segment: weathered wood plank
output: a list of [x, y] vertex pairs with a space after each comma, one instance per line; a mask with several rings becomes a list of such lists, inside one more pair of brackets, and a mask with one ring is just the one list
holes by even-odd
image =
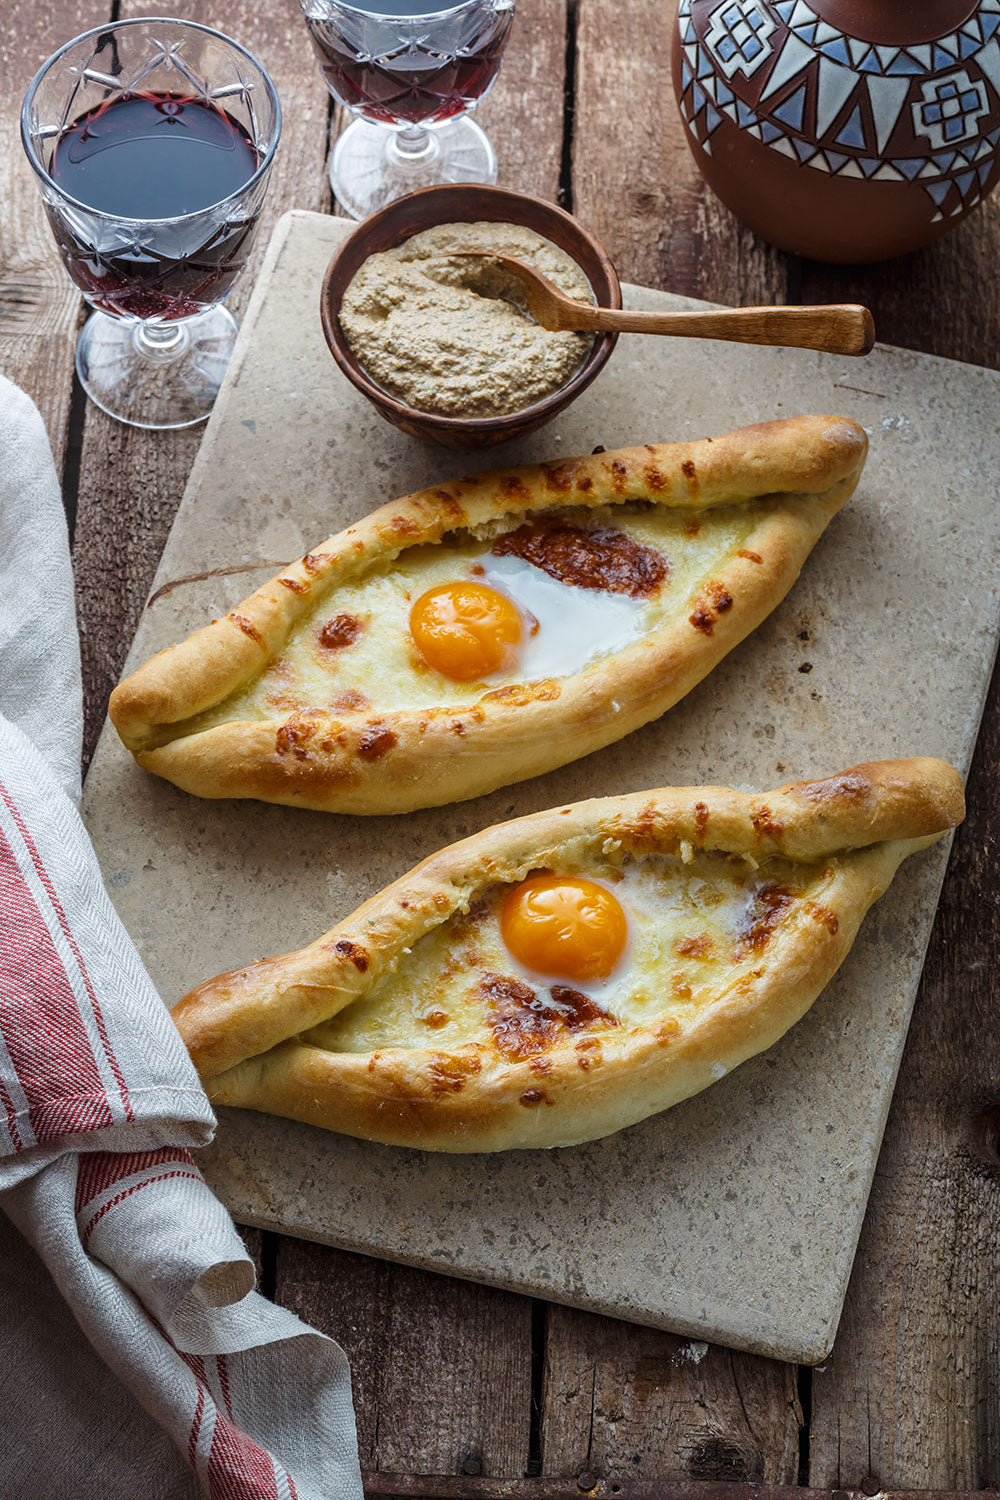
[[[1000, 1208], [1000, 1071], [994, 978], [1000, 958], [1000, 920], [996, 900], [996, 848], [1000, 830], [993, 774], [1000, 750], [1000, 677], [994, 677], [969, 786], [969, 814], [956, 839], [835, 1351], [825, 1367], [814, 1374], [810, 1479], [815, 1484], [857, 1484], [867, 1477], [880, 1484], [971, 1488], [1000, 1483], [1000, 1322], [997, 1294], [1000, 1253], [996, 1230]], [[1000, 360], [1000, 320], [994, 271], [1000, 250], [1000, 202], [994, 197], [951, 235], [906, 260], [856, 268], [803, 266], [802, 295], [810, 300], [854, 297], [871, 305], [882, 340], [996, 367]]]
[[[82, 458], [75, 557], [87, 707], [86, 748], [90, 754], [103, 721], [107, 698], [117, 678], [204, 428], [153, 433], [125, 427], [88, 405]], [[234, 291], [230, 304], [237, 315], [248, 299], [256, 270], [277, 216], [291, 207], [319, 209], [329, 201], [322, 168], [326, 147], [327, 97], [296, 5], [261, 8], [250, 0], [192, 0], [184, 14], [227, 32], [257, 53], [274, 78], [283, 104], [284, 126], [253, 259]], [[162, 13], [162, 4], [124, 0], [122, 16]]]
[[110, 16], [110, 0], [59, 0], [41, 7], [29, 0], [13, 0], [6, 6], [0, 34], [0, 213], [0, 370], [28, 391], [40, 409], [53, 447], [57, 470], [61, 471], [65, 452], [72, 384], [73, 352], [83, 303], [59, 260], [34, 176], [22, 149], [19, 132], [20, 102], [35, 72], [56, 47]]
[[282, 1241], [278, 1259], [276, 1299], [339, 1341], [348, 1355], [352, 1370], [362, 1468], [421, 1473], [523, 1475], [528, 1461], [530, 1422], [530, 1299], [307, 1243]]
[[492, 92], [473, 116], [490, 137], [498, 156], [498, 186], [556, 201], [558, 196], [563, 142], [567, 0], [516, 0], [515, 14], [503, 66]]
[[744, 229], [707, 188], [694, 164], [674, 102], [669, 64], [677, 7], [643, 0], [579, 0], [576, 11], [576, 55], [572, 157], [573, 212], [602, 240], [623, 278], [708, 300], [744, 305], [785, 302], [787, 275], [785, 258]]
[[879, 341], [997, 368], [1000, 364], [1000, 305], [995, 291], [997, 259], [1000, 248], [1000, 195], [993, 194], [958, 228], [928, 248], [901, 259], [865, 266], [845, 267], [803, 262], [798, 301], [862, 301], [872, 309]]
[[542, 1472], [547, 1474], [588, 1473], [605, 1478], [701, 1479], [791, 1483], [798, 1473], [800, 1415], [794, 1367], [686, 1340], [565, 1308], [549, 1307], [542, 1434]]
[[[562, 1478], [549, 1476], [508, 1481], [476, 1480], [456, 1481], [449, 1478], [363, 1473], [364, 1489], [367, 1500], [582, 1500], [692, 1500], [868, 1500], [868, 1491], [822, 1490], [817, 1488], [708, 1482], [679, 1482], [668, 1480], [595, 1480], [589, 1475]], [[893, 1490], [892, 1500], [1000, 1500], [996, 1491], [967, 1493]]]
[[1000, 751], [1000, 681], [997, 676], [968, 788], [969, 816], [956, 838], [840, 1331], [831, 1360], [814, 1377], [810, 1479], [818, 1485], [856, 1485], [869, 1476], [880, 1486], [976, 1489], [1000, 1484], [1000, 1324], [997, 1289], [1000, 1279], [1000, 1072], [995, 977], [1000, 961], [1000, 913], [995, 896], [1000, 817], [995, 794], [995, 768]]
[[[517, 0], [515, 15], [501, 72], [488, 98], [473, 116], [490, 137], [498, 158], [498, 186], [556, 201], [559, 196], [565, 98], [565, 62], [568, 0]], [[351, 123], [352, 115], [337, 105], [332, 116], [331, 151], [339, 133]], [[333, 211], [342, 216], [343, 210], [336, 204]]]
[[[602, 239], [623, 277], [710, 300], [743, 304], [785, 302], [786, 259], [744, 230], [709, 191], [694, 165], [673, 100], [669, 63], [676, 8], [636, 0], [579, 0], [576, 11], [572, 192], [574, 213]], [[667, 1478], [794, 1481], [798, 1469], [800, 1414], [794, 1367], [704, 1346], [559, 1307], [548, 1310], [542, 1440], [543, 1472]]]
[[[458, 1474], [518, 1475], [528, 1464], [531, 1420], [531, 1303], [497, 1291], [284, 1239], [279, 1240], [277, 1298], [313, 1320], [338, 1317], [336, 1327], [320, 1322], [343, 1343], [351, 1360], [363, 1467], [428, 1472], [442, 1469]], [[566, 13], [564, 0], [519, 0], [506, 58], [496, 86], [476, 117], [490, 136], [498, 156], [500, 185], [555, 200], [558, 196], [563, 124]], [[351, 117], [338, 107], [332, 115], [331, 146]]]

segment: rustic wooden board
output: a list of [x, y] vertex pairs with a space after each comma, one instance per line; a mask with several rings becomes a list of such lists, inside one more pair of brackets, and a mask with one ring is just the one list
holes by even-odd
[[[981, 425], [1000, 384], [990, 373], [882, 350], [865, 365], [866, 391], [843, 362], [791, 351], [752, 350], [627, 340], [601, 379], [558, 424], [514, 449], [527, 457], [713, 430], [775, 412], [840, 407], [866, 421], [878, 436], [862, 498], [841, 515], [787, 604], [669, 718], [577, 766], [468, 805], [374, 825], [258, 806], [201, 804], [138, 773], [112, 737], [105, 739], [90, 780], [89, 818], [116, 901], [164, 995], [177, 995], [207, 972], [303, 941], [419, 855], [496, 817], [608, 789], [708, 778], [763, 785], [875, 755], [921, 750], [968, 763], [995, 642], [996, 587], [989, 556], [1000, 521], [981, 483], [964, 487], [960, 512], [947, 460], [957, 440], [973, 475], [988, 476], [996, 462]], [[247, 1114], [229, 1116], [209, 1157], [216, 1184], [238, 1217], [749, 1348], [817, 1360], [826, 1352], [836, 1325], [944, 860], [943, 846], [905, 868], [820, 1005], [779, 1046], [703, 1096], [625, 1134], [574, 1151], [460, 1159], [394, 1151]], [[205, 568], [294, 554], [325, 530], [392, 493], [467, 467], [469, 458], [415, 444], [383, 425], [331, 369], [312, 311], [322, 268], [343, 227], [331, 220], [295, 214], [273, 248], [269, 294], [266, 270], [247, 321], [248, 335], [212, 422], [157, 580], [164, 583]], [[173, 588], [145, 613], [136, 659], [240, 598], [246, 575]], [[660, 293], [631, 293], [641, 305], [671, 305]], [[279, 372], [277, 330], [286, 332], [287, 366]]]

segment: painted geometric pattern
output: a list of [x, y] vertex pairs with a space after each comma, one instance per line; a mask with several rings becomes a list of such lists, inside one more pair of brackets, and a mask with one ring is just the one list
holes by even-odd
[[[725, 117], [761, 143], [803, 165], [828, 174], [878, 180], [919, 181], [934, 203], [933, 221], [959, 214], [976, 204], [996, 162], [1000, 128], [979, 139], [977, 126], [990, 109], [985, 82], [971, 79], [963, 63], [972, 59], [1000, 97], [1000, 0], [981, 0], [979, 11], [956, 32], [933, 42], [909, 47], [877, 46], [849, 35], [820, 19], [805, 0], [780, 0], [772, 7], [789, 29], [783, 39], [772, 36], [777, 27], [757, 0], [725, 0], [711, 12], [703, 43], [698, 40], [691, 17], [691, 0], [679, 0], [678, 23], [682, 47], [682, 109], [691, 133], [709, 155], [712, 151], [711, 138]], [[916, 83], [921, 80], [919, 96], [910, 106], [914, 135], [928, 142], [927, 155], [886, 160], [883, 154]], [[749, 79], [771, 58], [774, 63], [755, 107], [736, 96], [729, 83], [740, 74]], [[819, 146], [803, 136], [809, 73], [815, 74], [815, 134], [821, 141], [838, 121], [837, 133]], [[796, 80], [801, 80], [777, 106], [758, 107]], [[951, 69], [933, 80], [925, 75]]]

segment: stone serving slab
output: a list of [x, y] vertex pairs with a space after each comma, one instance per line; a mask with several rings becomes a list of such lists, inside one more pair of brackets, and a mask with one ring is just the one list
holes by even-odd
[[[997, 640], [1000, 531], [997, 373], [885, 347], [865, 359], [626, 335], [596, 383], [548, 428], [483, 456], [420, 443], [387, 426], [335, 369], [317, 316], [322, 272], [349, 223], [300, 212], [285, 216], [276, 232], [129, 657], [128, 668], [234, 605], [279, 566], [384, 501], [474, 468], [710, 435], [753, 421], [804, 412], [845, 413], [869, 429], [872, 455], [856, 497], [831, 523], [786, 602], [674, 711], [615, 746], [549, 775], [471, 802], [395, 818], [355, 819], [245, 802], [203, 802], [141, 772], [106, 728], [87, 783], [86, 814], [113, 900], [168, 1004], [213, 973], [304, 944], [432, 850], [498, 820], [589, 796], [698, 781], [766, 789], [791, 778], [820, 776], [865, 759], [931, 753], [968, 769]], [[947, 857], [946, 844], [911, 859], [868, 919], [846, 964], [809, 1013], [781, 1042], [696, 1098], [615, 1136], [578, 1148], [458, 1158], [374, 1145], [248, 1111], [222, 1111], [217, 1139], [201, 1158], [209, 1179], [238, 1220], [786, 1359], [819, 1362], [833, 1342]], [[626, 305], [659, 310], [700, 304], [630, 286]]]

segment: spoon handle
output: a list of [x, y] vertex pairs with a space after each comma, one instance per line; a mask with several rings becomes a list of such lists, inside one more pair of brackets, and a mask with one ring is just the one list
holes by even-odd
[[634, 312], [605, 309], [589, 309], [586, 322], [575, 323], [576, 327], [595, 331], [648, 333], [722, 340], [734, 342], [807, 348], [846, 355], [865, 355], [871, 350], [876, 337], [871, 313], [863, 305], [835, 305], [755, 307], [716, 311], [668, 313]]

